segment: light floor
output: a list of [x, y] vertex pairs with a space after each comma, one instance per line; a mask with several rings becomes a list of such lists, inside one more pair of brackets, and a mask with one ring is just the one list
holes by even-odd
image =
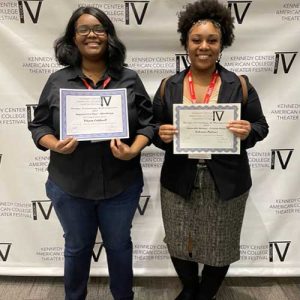
[[[300, 300], [300, 277], [286, 278], [252, 278], [242, 278], [232, 277], [226, 279], [218, 294], [217, 300]], [[0, 300], [64, 300], [64, 294], [63, 281], [61, 277], [28, 277], [0, 276]], [[174, 300], [180, 289], [180, 284], [177, 278], [173, 277], [139, 277], [135, 279], [135, 300]], [[86, 300], [112, 300], [108, 285], [108, 279], [101, 277], [95, 277], [90, 279], [88, 296]]]

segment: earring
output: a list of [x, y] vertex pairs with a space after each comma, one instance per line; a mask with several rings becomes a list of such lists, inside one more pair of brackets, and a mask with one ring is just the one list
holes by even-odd
[[221, 60], [222, 56], [222, 52], [220, 52], [219, 56], [216, 62], [219, 63]]
[[189, 53], [190, 52], [186, 51], [186, 59], [189, 65], [191, 64], [189, 57]]

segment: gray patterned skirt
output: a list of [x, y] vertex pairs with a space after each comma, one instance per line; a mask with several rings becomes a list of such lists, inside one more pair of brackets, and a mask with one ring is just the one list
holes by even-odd
[[179, 258], [213, 266], [225, 266], [240, 259], [240, 236], [246, 202], [249, 192], [243, 194], [228, 201], [222, 201], [219, 197], [212, 178], [208, 169], [205, 165], [199, 163], [197, 175], [191, 197], [187, 200], [161, 186], [161, 197], [162, 213], [166, 235], [165, 239], [170, 255]]

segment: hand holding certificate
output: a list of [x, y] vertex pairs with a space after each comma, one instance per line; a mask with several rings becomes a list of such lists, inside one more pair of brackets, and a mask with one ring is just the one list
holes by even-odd
[[173, 110], [174, 124], [180, 132], [174, 136], [174, 154], [240, 154], [240, 139], [236, 137], [233, 133], [229, 131], [226, 126], [230, 120], [240, 120], [240, 104], [227, 103], [229, 104], [216, 104], [194, 105], [189, 105], [177, 104], [173, 106]]
[[105, 140], [119, 138], [129, 138], [129, 133], [126, 89], [85, 90], [75, 89], [60, 89], [60, 133], [61, 139], [71, 136], [75, 138], [79, 141], [90, 140]]

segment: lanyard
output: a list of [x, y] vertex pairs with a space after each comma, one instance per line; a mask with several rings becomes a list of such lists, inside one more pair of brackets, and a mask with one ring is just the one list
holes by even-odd
[[[213, 74], [209, 85], [204, 98], [203, 103], [207, 104], [209, 101], [216, 83], [218, 77], [218, 75], [219, 77], [217, 69]], [[193, 79], [191, 70], [190, 69], [187, 75], [188, 75], [189, 88], [191, 97], [192, 103], [196, 103], [196, 96], [195, 92]]]
[[[102, 88], [103, 89], [106, 87], [111, 80], [111, 77], [107, 77], [103, 83]], [[81, 78], [83, 82], [87, 89], [93, 89], [89, 83], [83, 78]]]

